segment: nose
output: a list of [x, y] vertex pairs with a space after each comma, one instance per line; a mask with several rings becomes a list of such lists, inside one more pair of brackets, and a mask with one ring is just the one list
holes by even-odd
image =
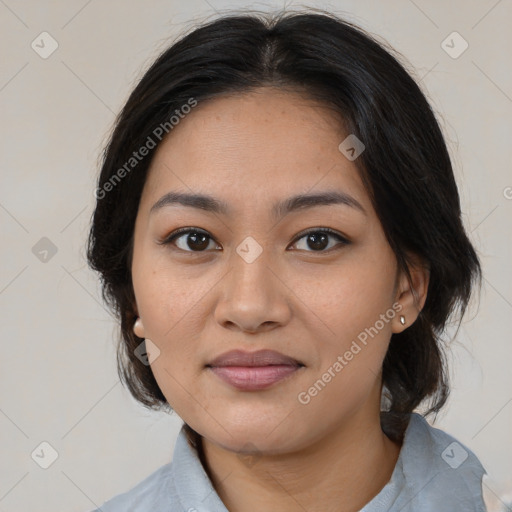
[[220, 295], [216, 304], [214, 316], [219, 325], [227, 329], [238, 330], [251, 333], [264, 332], [286, 324], [292, 315], [289, 301], [291, 293], [279, 275], [278, 264], [271, 262], [271, 255], [269, 250], [264, 250], [254, 259], [245, 257], [243, 250], [239, 252], [233, 251], [228, 262], [230, 269], [220, 283]]

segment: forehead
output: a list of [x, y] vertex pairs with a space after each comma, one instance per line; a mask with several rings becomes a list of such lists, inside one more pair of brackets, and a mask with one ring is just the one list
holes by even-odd
[[153, 197], [176, 187], [208, 192], [215, 196], [243, 200], [288, 195], [292, 192], [301, 193], [318, 188], [335, 188], [351, 194], [361, 202], [368, 204], [368, 199], [356, 166], [339, 151], [338, 146], [347, 136], [339, 115], [328, 107], [297, 93], [268, 88], [263, 88], [252, 92], [215, 98], [198, 104], [189, 114], [185, 115], [158, 147], [150, 168], [143, 196]]

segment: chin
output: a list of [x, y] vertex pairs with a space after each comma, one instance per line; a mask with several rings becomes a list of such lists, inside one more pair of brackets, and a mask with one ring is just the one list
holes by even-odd
[[[188, 424], [196, 431], [211, 442], [229, 451], [241, 453], [261, 452], [270, 455], [290, 452], [308, 444], [307, 439], [314, 436], [314, 432], [308, 435], [308, 426], [302, 421], [289, 422], [289, 417], [284, 421], [287, 415], [280, 414], [273, 417], [264, 417], [260, 414], [247, 415], [242, 421], [240, 418], [230, 421], [227, 415], [218, 416], [225, 418], [221, 425], [214, 421], [209, 419], [199, 424]], [[310, 429], [316, 428], [312, 424]]]

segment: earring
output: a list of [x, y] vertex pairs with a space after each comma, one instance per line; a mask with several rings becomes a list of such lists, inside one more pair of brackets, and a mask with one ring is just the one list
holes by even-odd
[[139, 337], [142, 338], [144, 338], [144, 330], [141, 319], [138, 316], [134, 323], [133, 330], [134, 334]]
[[403, 325], [405, 325], [406, 321], [405, 320], [405, 316], [401, 315], [400, 316], [400, 323]]

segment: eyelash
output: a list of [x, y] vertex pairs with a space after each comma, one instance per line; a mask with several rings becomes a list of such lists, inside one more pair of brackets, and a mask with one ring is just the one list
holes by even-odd
[[[349, 245], [351, 242], [346, 238], [337, 232], [329, 228], [311, 228], [302, 232], [297, 235], [291, 245], [295, 244], [300, 240], [310, 234], [314, 233], [316, 234], [321, 233], [330, 235], [339, 241], [341, 246]], [[175, 240], [185, 234], [192, 233], [203, 234], [210, 238], [210, 240], [215, 240], [208, 234], [210, 233], [198, 228], [187, 227], [178, 229], [173, 232], [163, 240], [157, 243], [161, 245], [170, 245]], [[185, 252], [198, 254], [207, 252], [206, 250], [200, 251], [184, 250], [177, 247], [175, 249]], [[330, 253], [336, 246], [326, 250], [314, 251], [307, 251], [305, 252], [318, 253]]]

